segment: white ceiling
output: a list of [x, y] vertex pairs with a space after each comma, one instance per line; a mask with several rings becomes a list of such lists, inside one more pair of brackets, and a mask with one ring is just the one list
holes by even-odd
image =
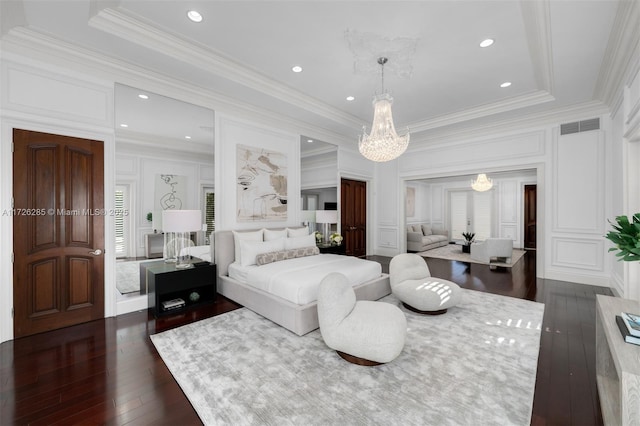
[[[295, 119], [337, 135], [356, 140], [362, 126], [370, 124], [372, 113], [371, 98], [381, 88], [376, 57], [387, 56], [391, 59], [385, 73], [385, 85], [394, 95], [393, 115], [399, 132], [408, 126], [415, 141], [422, 132], [452, 124], [570, 106], [596, 100], [597, 86], [619, 2], [612, 0], [341, 1], [284, 1], [86, 0], [50, 1], [18, 0], [19, 7], [4, 8], [3, 25], [15, 28], [22, 26], [102, 54], [163, 74], [212, 92]], [[201, 23], [191, 23], [186, 16], [188, 9], [196, 9], [205, 17]], [[484, 38], [495, 38], [494, 45], [484, 49], [477, 46]], [[415, 52], [402, 50], [407, 38], [414, 43]], [[361, 43], [355, 54], [347, 34]], [[355, 56], [361, 69], [372, 63], [369, 72], [356, 72]], [[290, 71], [293, 65], [303, 66], [303, 72], [297, 74]], [[498, 86], [507, 80], [513, 83], [508, 89]], [[356, 96], [353, 102], [345, 101], [348, 95]]]

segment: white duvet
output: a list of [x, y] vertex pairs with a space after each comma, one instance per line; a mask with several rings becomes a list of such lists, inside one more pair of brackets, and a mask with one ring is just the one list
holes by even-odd
[[353, 286], [378, 278], [382, 272], [380, 263], [361, 259], [355, 257], [329, 254], [322, 254], [313, 256], [291, 259], [259, 266], [255, 265], [244, 267], [234, 262], [229, 267], [229, 277], [297, 304], [304, 305], [316, 300], [320, 281], [331, 272], [339, 272], [345, 275]]

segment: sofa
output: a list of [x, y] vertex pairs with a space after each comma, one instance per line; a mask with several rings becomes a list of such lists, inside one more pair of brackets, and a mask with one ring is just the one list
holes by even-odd
[[449, 236], [447, 230], [426, 224], [413, 224], [407, 226], [407, 251], [412, 252], [419, 252], [447, 245], [449, 242]]

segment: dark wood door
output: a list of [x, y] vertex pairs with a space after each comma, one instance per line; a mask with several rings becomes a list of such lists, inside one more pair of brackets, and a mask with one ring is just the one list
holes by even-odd
[[524, 248], [529, 249], [536, 249], [536, 223], [537, 193], [537, 185], [525, 185], [524, 190], [524, 209], [525, 213], [524, 218]]
[[103, 189], [104, 183], [103, 142], [14, 129], [13, 185], [14, 203], [14, 332], [15, 338], [98, 319], [104, 317], [104, 208]]
[[341, 228], [344, 239], [345, 249], [345, 254], [359, 257], [366, 255], [366, 182], [347, 179], [341, 179]]

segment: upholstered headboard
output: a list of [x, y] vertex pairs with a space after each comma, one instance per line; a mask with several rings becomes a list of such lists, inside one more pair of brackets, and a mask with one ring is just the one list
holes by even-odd
[[[218, 276], [224, 276], [228, 275], [228, 266], [235, 261], [235, 247], [233, 231], [229, 230], [224, 230], [222, 231], [215, 231], [213, 238], [214, 250], [213, 250]], [[268, 228], [246, 229], [238, 230], [238, 232], [247, 232], [256, 231], [260, 229], [281, 230], [286, 228], [284, 227], [279, 227], [277, 228]], [[304, 226], [289, 226], [288, 229], [297, 229], [304, 228]]]

